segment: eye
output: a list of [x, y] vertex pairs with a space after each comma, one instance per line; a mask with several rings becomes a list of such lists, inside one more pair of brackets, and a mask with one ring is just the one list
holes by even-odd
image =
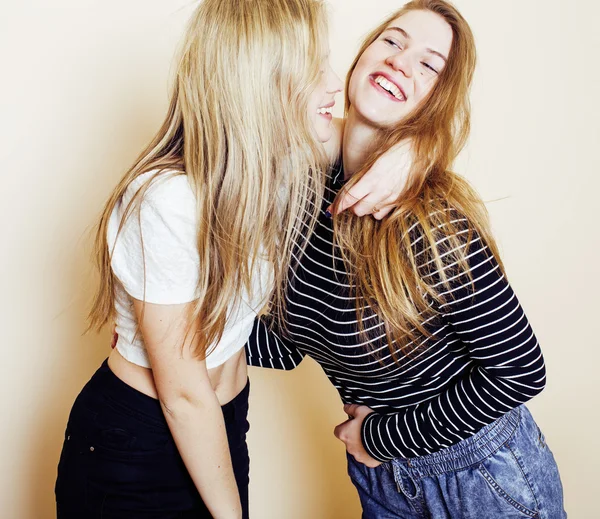
[[436, 69], [427, 63], [426, 62], [422, 62], [423, 65], [428, 69], [434, 73], [436, 74], [440, 73]]
[[384, 41], [389, 45], [397, 48], [400, 50], [403, 48], [397, 42], [392, 39], [388, 38], [385, 38]]

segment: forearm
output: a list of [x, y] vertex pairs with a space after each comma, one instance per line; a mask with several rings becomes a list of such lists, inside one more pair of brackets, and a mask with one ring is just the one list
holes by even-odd
[[234, 475], [222, 409], [213, 388], [205, 361], [198, 358], [196, 341], [197, 320], [192, 318], [194, 308], [191, 303], [168, 305], [157, 305], [134, 300], [134, 307], [151, 364], [154, 381], [163, 412], [180, 454], [192, 479], [208, 509], [216, 519], [236, 519], [242, 517], [240, 498]]
[[[452, 278], [449, 285], [441, 295], [447, 301], [439, 307], [447, 326], [455, 336], [463, 359], [455, 358], [457, 370], [441, 389], [440, 393], [424, 402], [404, 409], [395, 414], [370, 416], [363, 423], [363, 442], [370, 455], [379, 460], [401, 457], [421, 456], [441, 450], [468, 438], [509, 411], [528, 401], [544, 389], [545, 381], [545, 368], [541, 349], [514, 292], [508, 283], [499, 264], [477, 232], [471, 228], [473, 235], [465, 253], [469, 269]], [[468, 221], [458, 215], [456, 221], [468, 230]], [[441, 286], [440, 276], [437, 271], [433, 276]]]
[[193, 481], [209, 511], [216, 519], [227, 518], [242, 518], [241, 503], [232, 465], [223, 415], [217, 397], [213, 394], [205, 396], [201, 401], [182, 397], [163, 406], [164, 413], [180, 454]]
[[362, 430], [362, 439], [365, 450], [374, 458], [382, 462], [397, 457], [408, 458], [430, 454], [441, 450], [468, 438], [509, 411], [528, 401], [543, 390], [545, 381], [545, 370], [543, 359], [540, 354], [535, 342], [526, 358], [527, 368], [518, 370], [507, 369], [514, 375], [504, 376], [502, 367], [487, 369], [476, 367], [466, 376], [460, 379], [432, 400], [405, 409], [398, 413], [383, 415], [374, 413], [365, 419]]

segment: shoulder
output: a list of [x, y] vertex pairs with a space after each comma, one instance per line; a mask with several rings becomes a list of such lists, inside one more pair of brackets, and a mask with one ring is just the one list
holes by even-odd
[[449, 275], [455, 275], [466, 270], [489, 259], [492, 254], [485, 232], [485, 222], [482, 230], [475, 218], [469, 218], [464, 211], [446, 204], [440, 204], [435, 210], [411, 213], [406, 216], [406, 223], [407, 233], [404, 244], [410, 245], [410, 253], [413, 257], [415, 264], [421, 271], [430, 274], [443, 270]]
[[180, 171], [166, 170], [168, 171], [149, 171], [138, 176], [130, 182], [123, 195], [121, 202], [121, 208], [122, 214], [133, 215], [137, 214], [143, 226], [177, 228], [181, 232], [186, 227], [196, 226], [197, 205], [196, 198], [186, 175]]
[[142, 204], [148, 204], [160, 207], [174, 203], [182, 203], [186, 205], [192, 204], [195, 205], [195, 197], [187, 176], [184, 172], [172, 170], [153, 170], [139, 175], [131, 181], [125, 191], [123, 198], [126, 203], [133, 199], [134, 197], [139, 196]]
[[406, 229], [405, 234], [410, 240], [411, 246], [415, 246], [422, 242], [434, 243], [449, 239], [456, 239], [461, 242], [468, 241], [468, 236], [477, 232], [476, 227], [463, 212], [443, 202], [435, 204], [435, 208], [420, 208], [414, 211], [408, 212], [405, 216], [405, 220], [404, 224]]
[[197, 209], [196, 198], [186, 175], [179, 171], [155, 171], [140, 174], [129, 183], [116, 209], [113, 222], [109, 229], [109, 239], [116, 240], [119, 235], [124, 242], [137, 242], [143, 233], [144, 246], [164, 247], [173, 245], [173, 240], [194, 244], [197, 231]]

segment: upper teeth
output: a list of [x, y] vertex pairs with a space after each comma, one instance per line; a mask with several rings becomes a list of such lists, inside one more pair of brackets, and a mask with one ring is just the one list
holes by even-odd
[[392, 83], [382, 76], [377, 76], [374, 81], [397, 98], [402, 101], [404, 101], [404, 97], [400, 89], [396, 85]]
[[321, 109], [320, 107], [317, 111], [318, 114], [331, 114], [332, 112], [333, 107], [326, 107], [328, 108], [323, 107]]

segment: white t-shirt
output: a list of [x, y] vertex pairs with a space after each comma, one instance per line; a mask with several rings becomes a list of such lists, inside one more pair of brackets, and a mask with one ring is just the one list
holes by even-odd
[[[131, 182], [120, 201], [116, 204], [108, 224], [107, 235], [112, 269], [117, 279], [115, 292], [116, 326], [118, 341], [116, 347], [121, 355], [134, 364], [149, 368], [150, 365], [133, 307], [133, 299], [164, 305], [188, 303], [197, 299], [197, 287], [199, 276], [199, 259], [197, 247], [197, 218], [196, 201], [186, 176], [175, 172], [164, 172], [157, 175], [155, 170], [141, 175]], [[222, 338], [206, 359], [208, 369], [213, 368], [224, 363], [244, 346], [251, 332], [256, 315], [264, 305], [271, 291], [273, 278], [270, 264], [266, 261], [259, 261], [253, 279], [252, 294], [243, 293], [241, 301], [235, 308], [230, 307]], [[139, 216], [136, 209], [127, 219], [120, 232], [119, 228], [128, 204], [141, 187], [154, 176], [143, 196]]]

